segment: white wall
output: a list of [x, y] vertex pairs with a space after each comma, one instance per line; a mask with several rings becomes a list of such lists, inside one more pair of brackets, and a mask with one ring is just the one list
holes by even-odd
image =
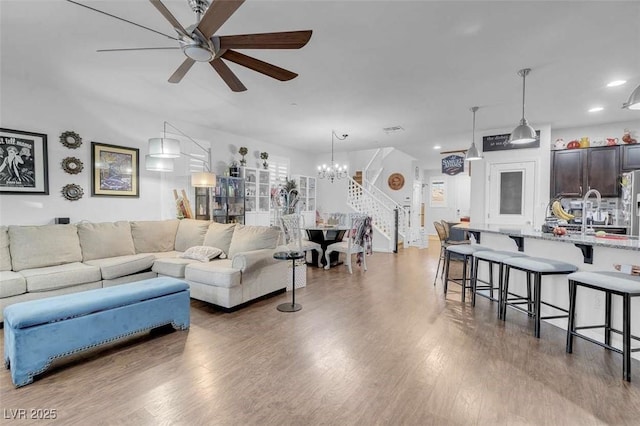
[[[231, 158], [241, 158], [236, 152], [241, 145], [249, 148], [249, 166], [257, 151], [266, 151], [271, 154], [290, 158], [292, 174], [308, 174], [315, 166], [311, 157], [304, 153], [264, 141], [254, 140], [185, 122], [173, 122], [170, 106], [164, 116], [155, 116], [98, 99], [78, 98], [72, 93], [63, 93], [51, 87], [40, 87], [33, 81], [2, 78], [0, 105], [1, 115], [0, 127], [47, 134], [48, 140], [49, 195], [0, 195], [0, 224], [6, 225], [43, 224], [52, 223], [55, 217], [69, 217], [72, 222], [87, 220], [95, 222], [122, 220], [154, 220], [175, 217], [172, 189], [185, 189], [193, 202], [193, 189], [189, 188], [189, 178], [185, 159], [176, 162], [176, 170], [172, 173], [147, 172], [144, 167], [144, 156], [147, 152], [147, 139], [160, 136], [165, 119], [196, 140], [212, 147], [213, 173], [223, 174]], [[91, 197], [91, 141], [136, 148], [140, 149], [140, 198]], [[79, 175], [69, 175], [60, 168], [61, 160], [68, 156], [78, 157], [84, 164], [84, 169]], [[68, 149], [59, 143], [59, 134], [71, 130], [77, 132], [84, 140], [79, 149]], [[63, 198], [59, 190], [67, 183], [76, 183], [84, 189], [84, 198], [71, 202]], [[197, 152], [197, 148], [182, 146], [188, 151]]]
[[[477, 223], [484, 223], [486, 219], [486, 202], [488, 195], [486, 172], [489, 164], [528, 161], [532, 160], [536, 162], [535, 188], [526, 188], [526, 194], [533, 194], [534, 200], [534, 218], [533, 227], [540, 227], [544, 221], [546, 206], [549, 200], [550, 158], [550, 149], [551, 129], [549, 125], [534, 125], [535, 129], [540, 131], [540, 148], [533, 148], [486, 152], [482, 160], [474, 161], [471, 168], [471, 184], [470, 211], [471, 221]], [[482, 131], [477, 139], [477, 144], [480, 149], [482, 142], [482, 137], [508, 133], [513, 129], [493, 129], [486, 131]]]
[[[465, 171], [455, 176], [450, 176], [442, 173], [441, 170], [424, 170], [426, 185], [423, 190], [426, 210], [425, 215], [425, 228], [428, 234], [436, 235], [436, 232], [432, 222], [444, 220], [451, 222], [458, 222], [461, 216], [470, 216], [470, 198], [471, 178], [467, 171], [468, 163], [465, 163]], [[430, 202], [431, 178], [441, 179], [445, 181], [447, 190], [446, 206], [440, 207], [432, 207]]]

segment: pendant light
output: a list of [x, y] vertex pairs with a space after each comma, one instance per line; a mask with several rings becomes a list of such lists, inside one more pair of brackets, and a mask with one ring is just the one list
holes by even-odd
[[167, 123], [165, 120], [163, 128], [163, 138], [152, 138], [148, 140], [149, 155], [152, 157], [163, 158], [180, 158], [180, 141], [176, 139], [166, 137], [166, 127]]
[[174, 166], [173, 159], [169, 158], [153, 157], [147, 154], [145, 157], [145, 166], [146, 170], [150, 171], [171, 172], [174, 170]]
[[525, 117], [525, 81], [526, 77], [532, 69], [526, 68], [518, 71], [518, 75], [522, 77], [523, 81], [522, 90], [522, 117], [520, 123], [510, 134], [509, 141], [512, 144], [524, 144], [534, 142], [537, 138], [535, 129], [529, 125]]
[[632, 110], [640, 110], [640, 84], [631, 94], [628, 100], [624, 105], [623, 103], [623, 108], [629, 109]]
[[473, 114], [473, 122], [472, 139], [472, 143], [470, 147], [467, 151], [465, 157], [465, 161], [473, 161], [482, 159], [482, 158], [475, 144], [475, 116], [476, 112], [480, 107], [475, 106], [470, 108]]

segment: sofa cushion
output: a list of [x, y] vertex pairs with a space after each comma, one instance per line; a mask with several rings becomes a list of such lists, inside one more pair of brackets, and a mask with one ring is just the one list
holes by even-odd
[[86, 264], [95, 266], [100, 268], [102, 279], [112, 279], [132, 274], [150, 269], [155, 261], [155, 257], [151, 254], [137, 254], [135, 255], [121, 256], [117, 257], [93, 260], [85, 262]]
[[27, 290], [26, 281], [25, 279], [20, 273], [11, 271], [0, 271], [0, 298], [8, 297], [26, 293]]
[[211, 222], [207, 221], [190, 219], [181, 219], [179, 222], [175, 240], [175, 250], [180, 251], [185, 251], [189, 248], [195, 246], [201, 246], [203, 243], [205, 235]]
[[235, 286], [240, 285], [241, 281], [241, 274], [240, 270], [231, 267], [231, 260], [215, 260], [217, 261], [206, 263], [195, 262], [188, 265], [185, 269], [185, 280], [191, 281], [213, 286], [228, 288]]
[[43, 226], [9, 226], [9, 231], [12, 268], [15, 272], [27, 269], [38, 268], [82, 261], [82, 255], [76, 225], [45, 225]]
[[156, 221], [131, 221], [130, 223], [132, 236], [136, 253], [146, 253], [165, 252], [174, 250], [175, 241], [177, 229], [180, 221], [176, 219], [172, 220]]
[[226, 254], [228, 254], [236, 224], [224, 224], [212, 222], [209, 226], [202, 245], [220, 248]]
[[153, 263], [152, 271], [158, 274], [168, 276], [179, 278], [185, 278], [185, 269], [187, 265], [197, 262], [196, 260], [183, 258], [164, 258], [162, 259], [158, 259]]
[[125, 221], [119, 221], [117, 222], [96, 223], [84, 222], [77, 224], [78, 235], [82, 251], [83, 261], [135, 254], [135, 250], [129, 222]]
[[280, 229], [274, 227], [243, 225], [237, 225], [233, 234], [228, 254], [231, 259], [237, 253], [263, 249], [274, 249], [277, 245], [280, 235]]
[[163, 252], [149, 253], [146, 254], [151, 254], [157, 259], [171, 258], [175, 258], [179, 257], [182, 253], [183, 252], [175, 251], [171, 251], [167, 252]]
[[8, 226], [0, 226], [0, 271], [10, 271], [12, 266], [11, 263], [11, 257], [9, 247], [9, 241]]
[[96, 282], [101, 280], [100, 268], [77, 262], [60, 265], [26, 270], [20, 272], [26, 278], [27, 292], [39, 292], [68, 287], [80, 284]]

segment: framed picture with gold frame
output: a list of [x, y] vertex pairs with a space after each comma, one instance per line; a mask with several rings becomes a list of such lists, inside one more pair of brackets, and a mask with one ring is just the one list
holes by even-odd
[[92, 152], [91, 156], [92, 168], [92, 196], [135, 197], [139, 197], [139, 150], [135, 148], [92, 142]]

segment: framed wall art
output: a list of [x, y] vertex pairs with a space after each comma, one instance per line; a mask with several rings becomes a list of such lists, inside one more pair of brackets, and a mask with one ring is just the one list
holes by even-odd
[[108, 196], [139, 197], [139, 149], [92, 142], [92, 196]]
[[49, 195], [48, 178], [47, 135], [23, 131], [0, 128], [0, 194], [30, 194]]

